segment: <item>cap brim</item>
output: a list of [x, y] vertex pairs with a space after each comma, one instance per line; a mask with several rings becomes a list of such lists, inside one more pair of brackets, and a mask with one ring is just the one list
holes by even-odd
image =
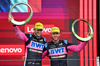
[[44, 30], [42, 28], [34, 28], [37, 30], [41, 29]]
[[53, 33], [61, 33], [59, 32], [50, 32]]

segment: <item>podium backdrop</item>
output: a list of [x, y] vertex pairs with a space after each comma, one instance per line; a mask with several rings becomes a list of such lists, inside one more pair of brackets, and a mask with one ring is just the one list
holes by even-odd
[[[24, 2], [30, 4], [32, 8], [34, 13], [33, 12], [33, 16], [30, 22], [27, 24], [23, 26], [17, 26], [21, 29], [20, 30], [26, 33], [30, 33], [35, 32], [31, 29], [33, 29], [34, 25], [36, 22], [40, 22], [44, 24], [44, 28], [43, 35], [41, 35], [47, 39], [47, 41], [51, 41], [50, 31], [53, 26], [56, 26], [60, 28], [61, 32], [60, 40], [69, 40], [67, 41], [74, 44], [78, 44], [80, 43], [73, 35], [71, 30], [71, 26], [74, 20], [80, 18], [82, 18], [88, 21], [90, 21], [89, 22], [93, 28], [94, 32], [94, 36], [93, 39], [90, 40], [86, 46], [82, 51], [78, 53], [70, 51], [68, 53], [68, 59], [81, 59], [79, 60], [68, 60], [68, 65], [71, 66], [96, 66], [96, 62], [95, 58], [97, 55], [97, 30], [96, 30], [97, 25], [96, 18], [97, 20], [96, 13], [96, 0], [16, 0], [16, 2], [12, 0], [1, 0], [0, 3], [0, 61], [0, 66], [23, 66], [24, 62], [23, 61], [19, 61], [17, 60], [22, 59], [22, 55], [23, 56], [25, 51], [25, 47], [24, 42], [16, 37], [14, 31], [12, 24], [8, 22], [8, 12], [11, 6], [15, 3], [20, 2]], [[14, 16], [15, 20], [25, 20], [29, 15], [29, 9], [25, 6], [19, 5], [17, 9], [13, 9], [13, 11], [12, 15]], [[85, 38], [87, 35], [88, 31], [90, 31], [89, 28], [86, 23], [84, 23], [80, 21], [75, 24], [75, 29], [76, 33], [82, 37], [84, 36]], [[48, 57], [43, 58], [49, 60], [43, 60], [42, 62], [43, 66], [50, 66], [50, 62]], [[84, 59], [88, 59], [89, 60], [84, 60]], [[18, 61], [13, 61], [16, 60]], [[7, 61], [4, 61], [5, 60]]]

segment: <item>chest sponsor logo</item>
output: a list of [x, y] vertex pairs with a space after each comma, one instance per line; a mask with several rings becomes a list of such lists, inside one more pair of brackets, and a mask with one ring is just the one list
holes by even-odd
[[55, 54], [59, 54], [64, 53], [64, 47], [62, 48], [50, 49], [50, 51], [51, 55]]
[[38, 49], [42, 49], [43, 50], [44, 45], [43, 44], [32, 41], [31, 43], [31, 47]]
[[29, 51], [38, 52], [38, 53], [42, 53], [42, 51], [36, 50], [30, 48]]
[[62, 58], [66, 56], [64, 55], [60, 55], [62, 56], [53, 56], [50, 58]]

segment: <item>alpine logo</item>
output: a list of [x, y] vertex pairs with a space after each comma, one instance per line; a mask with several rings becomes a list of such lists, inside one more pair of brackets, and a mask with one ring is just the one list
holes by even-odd
[[61, 42], [59, 45], [63, 45]]

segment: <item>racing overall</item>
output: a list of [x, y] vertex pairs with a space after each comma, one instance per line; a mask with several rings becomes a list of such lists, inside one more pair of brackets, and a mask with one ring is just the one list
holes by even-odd
[[46, 43], [44, 49], [43, 48], [43, 53], [42, 57], [43, 59], [46, 55], [50, 58], [51, 62], [51, 66], [67, 66], [67, 58], [68, 50], [74, 51], [77, 52], [81, 51], [85, 46], [86, 44], [86, 42], [82, 42], [82, 43], [78, 45], [74, 45], [70, 43], [66, 40], [61, 40], [57, 43], [54, 43], [53, 41]]
[[26, 50], [25, 51], [25, 59], [24, 66], [41, 66], [42, 55], [44, 46], [45, 42], [46, 44], [46, 39], [42, 37], [38, 37], [33, 34], [26, 34], [20, 31], [20, 29], [16, 26], [14, 26], [15, 33], [18, 38], [22, 39], [25, 43]]

